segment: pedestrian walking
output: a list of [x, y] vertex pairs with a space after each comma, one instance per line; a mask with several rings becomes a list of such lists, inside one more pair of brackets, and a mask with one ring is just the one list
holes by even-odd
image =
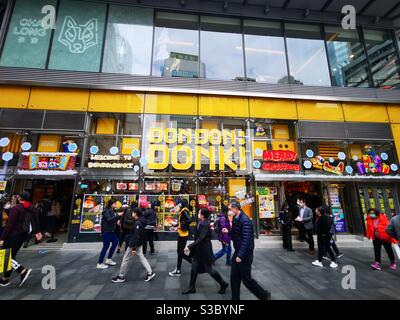
[[214, 231], [216, 232], [218, 240], [219, 240], [223, 248], [214, 255], [214, 261], [222, 257], [226, 254], [226, 265], [231, 265], [231, 255], [232, 253], [231, 240], [230, 236], [226, 233], [222, 232], [223, 229], [231, 230], [231, 223], [228, 216], [228, 211], [229, 211], [227, 206], [223, 205], [221, 208], [221, 212], [218, 217], [214, 223]]
[[231, 273], [230, 278], [232, 294], [232, 300], [240, 300], [240, 289], [242, 280], [244, 284], [259, 300], [271, 300], [271, 295], [269, 291], [263, 289], [251, 276], [251, 268], [253, 260], [254, 242], [254, 237], [253, 224], [249, 217], [241, 210], [241, 206], [238, 201], [234, 201], [229, 205], [229, 209], [234, 216], [232, 223], [232, 228], [230, 232], [225, 228], [223, 232], [228, 233], [231, 237], [234, 247], [234, 252], [232, 260]]
[[229, 285], [213, 267], [214, 259], [211, 240], [212, 235], [209, 221], [210, 213], [208, 209], [204, 208], [199, 211], [198, 216], [199, 221], [196, 229], [194, 242], [185, 248], [185, 253], [190, 254], [193, 259], [191, 267], [191, 273], [189, 289], [181, 293], [184, 294], [191, 294], [196, 292], [196, 282], [198, 273], [203, 271], [209, 274], [220, 286], [219, 294], [224, 294]]
[[381, 251], [382, 245], [386, 251], [390, 261], [389, 269], [396, 270], [395, 258], [391, 243], [397, 243], [397, 240], [391, 237], [386, 231], [389, 224], [388, 219], [384, 213], [381, 213], [377, 210], [372, 208], [368, 210], [366, 221], [366, 237], [372, 240], [373, 242], [375, 261], [371, 266], [374, 270], [381, 271]]
[[144, 238], [143, 247], [143, 254], [146, 254], [147, 250], [147, 243], [149, 244], [150, 250], [150, 254], [154, 254], [155, 250], [154, 245], [154, 231], [157, 224], [157, 218], [156, 207], [160, 207], [160, 203], [157, 199], [157, 201], [153, 201], [153, 203], [151, 203], [151, 207], [150, 208], [148, 203], [146, 203], [146, 207], [143, 212], [144, 218], [146, 223], [145, 226]]
[[[333, 251], [336, 256], [336, 259], [339, 259], [343, 257], [343, 253], [338, 249], [335, 239], [336, 229], [336, 225], [334, 221], [334, 216], [333, 218], [332, 210], [329, 210], [332, 221], [330, 233], [331, 234], [330, 245]], [[328, 260], [330, 259], [326, 256], [327, 252], [326, 253], [325, 251], [323, 259]]]
[[330, 240], [331, 242], [331, 229], [333, 222], [333, 220], [331, 216], [328, 208], [324, 207], [321, 207], [316, 209], [317, 218], [316, 221], [317, 236], [318, 250], [318, 259], [312, 262], [312, 265], [319, 267], [323, 267], [322, 263], [325, 252], [329, 254], [331, 260], [330, 267], [332, 268], [336, 268], [339, 266], [336, 262], [336, 258], [332, 250]]
[[306, 205], [306, 201], [304, 198], [300, 198], [297, 203], [299, 207], [299, 215], [295, 220], [299, 222], [299, 231], [300, 239], [306, 241], [309, 246], [309, 254], [314, 256], [315, 251], [314, 246], [313, 231], [314, 227], [313, 222], [313, 213], [311, 209]]
[[177, 249], [177, 266], [175, 270], [169, 273], [169, 276], [176, 277], [181, 277], [181, 267], [183, 259], [192, 264], [192, 259], [185, 254], [184, 250], [186, 246], [189, 235], [189, 228], [191, 220], [190, 216], [190, 212], [188, 208], [188, 201], [185, 199], [181, 199], [181, 209], [179, 213], [178, 220], [178, 226], [177, 230], [178, 234]]
[[143, 215], [143, 211], [139, 208], [135, 208], [133, 211], [133, 218], [135, 222], [130, 235], [129, 236], [129, 246], [130, 250], [126, 250], [123, 258], [118, 276], [112, 278], [112, 282], [117, 283], [126, 282], [125, 276], [128, 270], [129, 264], [132, 259], [137, 255], [139, 259], [144, 268], [146, 269], [147, 273], [145, 280], [147, 282], [154, 278], [155, 274], [143, 253], [143, 249], [144, 237], [146, 221]]
[[[400, 215], [394, 215], [391, 219], [389, 224], [387, 228], [386, 227], [386, 231], [390, 236], [398, 241], [400, 241]], [[399, 244], [392, 244], [392, 246], [398, 257], [399, 260], [400, 258], [400, 249]]]
[[127, 236], [131, 233], [135, 220], [134, 222], [133, 215], [133, 210], [138, 206], [136, 202], [132, 202], [130, 206], [129, 207], [125, 209], [120, 221], [121, 225], [121, 231], [119, 237], [119, 243], [117, 249], [117, 253], [120, 253], [121, 248], [124, 243], [125, 243], [125, 251], [127, 250], [128, 246], [128, 241]]
[[292, 225], [292, 214], [289, 207], [289, 204], [285, 201], [279, 213], [279, 217], [278, 219], [281, 225], [282, 232], [283, 248], [289, 251], [290, 252], [294, 252], [292, 244], [292, 237], [291, 233]]
[[[124, 213], [121, 211], [116, 212], [116, 207], [117, 199], [110, 199], [107, 204], [106, 208], [102, 213], [102, 218], [101, 225], [103, 246], [100, 255], [97, 266], [97, 269], [104, 269], [117, 264], [112, 259], [115, 250], [119, 242], [119, 238], [117, 232], [117, 222]], [[108, 255], [106, 260], [105, 258], [108, 250]]]
[[28, 278], [32, 270], [19, 264], [15, 259], [29, 233], [32, 232], [39, 241], [43, 237], [39, 230], [40, 228], [38, 216], [38, 213], [32, 205], [30, 201], [31, 196], [30, 193], [25, 191], [20, 194], [17, 198], [17, 205], [11, 208], [7, 222], [7, 223], [0, 238], [0, 247], [6, 249], [11, 249], [12, 265], [12, 270], [5, 272], [3, 276], [0, 280], [0, 286], [9, 286], [11, 275], [13, 270], [17, 272], [20, 276], [19, 286], [22, 286]]

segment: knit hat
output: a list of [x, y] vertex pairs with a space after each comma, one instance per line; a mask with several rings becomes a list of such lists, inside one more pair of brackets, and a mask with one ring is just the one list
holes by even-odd
[[30, 201], [31, 197], [31, 194], [27, 191], [25, 191], [20, 194], [19, 195], [20, 199], [24, 201]]

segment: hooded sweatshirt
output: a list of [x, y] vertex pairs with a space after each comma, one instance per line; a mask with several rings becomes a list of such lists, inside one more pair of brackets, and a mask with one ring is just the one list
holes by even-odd
[[39, 228], [38, 218], [36, 209], [32, 206], [30, 202], [24, 202], [19, 204], [18, 204], [11, 208], [7, 223], [2, 234], [0, 239], [4, 241], [5, 240], [10, 237], [13, 237], [21, 235], [27, 235], [27, 232], [23, 228], [24, 223], [26, 219], [26, 214], [31, 214], [31, 224], [30, 231], [34, 233], [38, 232]]

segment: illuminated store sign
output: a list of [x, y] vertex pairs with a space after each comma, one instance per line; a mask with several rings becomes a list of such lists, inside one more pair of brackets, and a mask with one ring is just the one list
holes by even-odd
[[247, 170], [246, 159], [245, 132], [241, 130], [196, 129], [156, 128], [150, 130], [150, 140], [148, 162], [148, 169], [155, 170], [164, 170], [170, 165], [177, 170], [187, 170], [194, 165], [195, 170], [202, 170], [202, 159], [207, 158], [210, 170], [223, 170], [227, 167], [233, 170]]
[[134, 157], [129, 155], [90, 155], [88, 164], [88, 168], [97, 168], [118, 169], [133, 169], [134, 165]]
[[47, 152], [49, 153], [39, 152], [24, 152], [19, 166], [18, 173], [21, 174], [34, 174], [38, 175], [43, 174], [60, 174], [61, 171], [64, 174], [76, 174], [75, 166], [77, 154], [73, 153], [55, 153]]

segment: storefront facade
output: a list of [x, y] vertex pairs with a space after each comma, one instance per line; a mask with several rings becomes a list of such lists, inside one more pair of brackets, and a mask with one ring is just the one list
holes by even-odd
[[[341, 30], [338, 26], [306, 23], [298, 24], [285, 17], [266, 19], [250, 13], [248, 18], [210, 14], [200, 15], [185, 8], [170, 10], [149, 6], [144, 0], [141, 6], [68, 0], [53, 1], [58, 10], [57, 27], [54, 31], [44, 30], [39, 23], [41, 1], [17, 0], [8, 3], [1, 35], [0, 82], [0, 193], [15, 194], [23, 190], [32, 191], [34, 203], [56, 195], [65, 197], [69, 219], [68, 242], [99, 241], [101, 212], [109, 198], [117, 196], [122, 205], [143, 201], [159, 200], [157, 230], [161, 239], [174, 239], [176, 230], [177, 206], [182, 198], [188, 199], [193, 217], [202, 206], [212, 207], [216, 212], [230, 201], [238, 199], [257, 227], [257, 234], [279, 235], [277, 219], [281, 205], [287, 200], [295, 215], [297, 197], [305, 197], [312, 208], [325, 204], [333, 208], [338, 233], [364, 235], [364, 215], [369, 208], [377, 208], [389, 215], [399, 213], [400, 103], [398, 96], [400, 54], [395, 29], [386, 19], [377, 30], [372, 30], [365, 21], [357, 32]], [[380, 49], [381, 57], [374, 55]]]

